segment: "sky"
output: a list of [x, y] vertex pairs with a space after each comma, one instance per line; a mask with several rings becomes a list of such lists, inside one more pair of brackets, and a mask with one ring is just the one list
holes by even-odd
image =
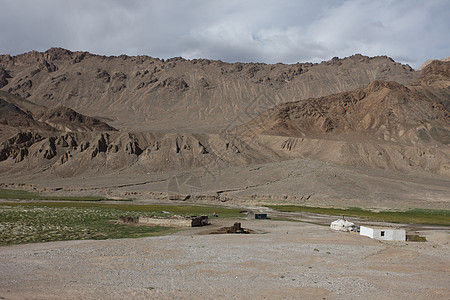
[[201, 58], [215, 59], [230, 62], [294, 63], [299, 62], [318, 62], [337, 57], [346, 57], [358, 53], [369, 56], [386, 55], [399, 62], [406, 63], [416, 69], [427, 59], [440, 59], [450, 56], [450, 0], [271, 0], [221, 0], [4, 0], [0, 0], [0, 53], [15, 55], [33, 50], [44, 51], [52, 47], [60, 47], [75, 51], [84, 51], [104, 55], [147, 55], [160, 58], [183, 57], [188, 59]]

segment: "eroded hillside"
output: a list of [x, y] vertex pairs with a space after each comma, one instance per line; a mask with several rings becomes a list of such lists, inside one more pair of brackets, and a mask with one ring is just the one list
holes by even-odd
[[130, 56], [108, 57], [95, 55], [85, 52], [72, 52], [64, 49], [54, 48], [42, 53], [32, 52], [16, 56], [0, 55], [0, 87], [4, 90], [50, 108], [65, 106], [86, 115], [103, 119], [113, 126], [124, 131], [215, 133], [228, 129], [247, 121], [274, 105], [286, 102], [324, 96], [336, 93], [353, 90], [376, 80], [391, 80], [406, 84], [417, 78], [418, 74], [408, 66], [402, 65], [386, 57], [368, 57], [357, 55], [342, 59], [335, 58], [322, 64], [298, 63], [293, 65], [252, 63], [228, 63], [203, 59], [187, 60], [180, 58], [162, 60], [146, 56]]

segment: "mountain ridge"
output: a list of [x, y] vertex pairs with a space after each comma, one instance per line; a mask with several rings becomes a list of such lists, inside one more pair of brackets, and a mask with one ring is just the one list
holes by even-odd
[[4, 71], [1, 80], [7, 83], [1, 89], [48, 107], [65, 106], [87, 115], [105, 120], [120, 130], [129, 131], [206, 133], [218, 133], [240, 123], [244, 123], [265, 110], [277, 104], [353, 90], [374, 80], [391, 80], [408, 83], [413, 81], [420, 75], [409, 67], [384, 56], [370, 58], [362, 55], [355, 55], [341, 59], [337, 58], [317, 64], [309, 63], [298, 63], [294, 65], [253, 63], [225, 63], [221, 61], [201, 59], [187, 60], [179, 57], [165, 60], [144, 56], [130, 56], [105, 57], [83, 52], [73, 52], [55, 47], [45, 52], [30, 52], [16, 56], [0, 55], [0, 66]]

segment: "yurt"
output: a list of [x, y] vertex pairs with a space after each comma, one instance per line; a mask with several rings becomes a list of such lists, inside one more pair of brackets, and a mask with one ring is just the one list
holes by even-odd
[[352, 231], [356, 231], [357, 229], [354, 223], [348, 221], [344, 219], [338, 219], [340, 220], [333, 221], [330, 226], [333, 230], [343, 231], [347, 232]]

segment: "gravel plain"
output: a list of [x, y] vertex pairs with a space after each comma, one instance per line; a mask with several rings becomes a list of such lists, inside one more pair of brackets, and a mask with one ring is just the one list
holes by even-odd
[[335, 232], [326, 227], [307, 223], [267, 220], [241, 220], [242, 226], [262, 233], [258, 234], [204, 234], [212, 228], [232, 225], [234, 220], [216, 219], [210, 227], [186, 229], [169, 236], [98, 241], [86, 240], [8, 246], [0, 248], [0, 299], [215, 299], [427, 299], [448, 299], [450, 294], [450, 258], [449, 254], [450, 230], [426, 231], [420, 233], [427, 236], [428, 242], [381, 242], [351, 233]]

